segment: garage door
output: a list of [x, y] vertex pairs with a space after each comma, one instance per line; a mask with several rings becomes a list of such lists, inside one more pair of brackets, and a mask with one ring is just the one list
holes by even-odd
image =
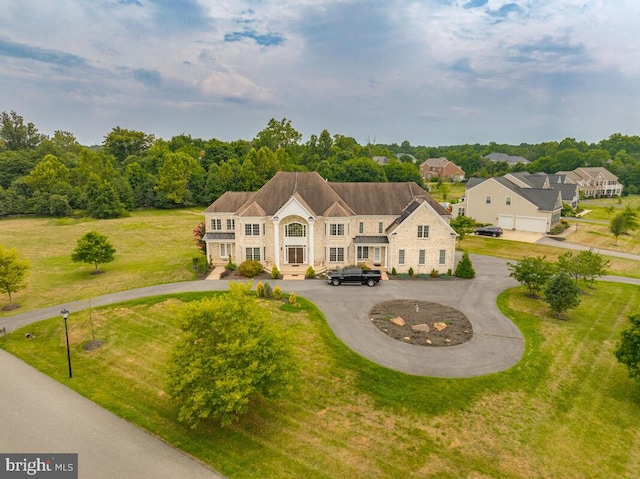
[[509, 230], [513, 229], [514, 225], [514, 216], [512, 215], [499, 215], [498, 220], [498, 226], [504, 229], [508, 229]]
[[547, 227], [546, 218], [522, 217], [518, 216], [516, 219], [516, 230], [521, 231], [529, 231], [534, 232], [545, 233]]

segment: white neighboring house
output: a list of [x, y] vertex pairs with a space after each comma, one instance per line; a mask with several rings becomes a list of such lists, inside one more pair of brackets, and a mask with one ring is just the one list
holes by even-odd
[[610, 172], [605, 167], [581, 167], [571, 171], [562, 171], [557, 173], [557, 175], [565, 175], [570, 183], [577, 184], [585, 198], [611, 197], [616, 196], [621, 196], [622, 192], [623, 186], [618, 180], [617, 176]]
[[452, 212], [454, 216], [465, 215], [473, 218], [478, 222], [499, 226], [506, 230], [512, 230], [548, 233], [560, 220], [563, 201], [561, 189], [553, 188], [547, 177], [541, 182], [541, 178], [532, 180], [527, 173], [511, 173], [501, 177], [483, 179], [479, 178], [472, 178], [468, 180], [463, 203], [452, 204]]
[[390, 272], [394, 267], [399, 274], [412, 268], [416, 274], [427, 274], [434, 270], [443, 273], [453, 270], [456, 234], [449, 224], [451, 214], [414, 182], [394, 183], [328, 183], [316, 172], [279, 172], [257, 192], [226, 192], [204, 211], [206, 230], [204, 239], [210, 264], [220, 267], [231, 260], [238, 264], [247, 259], [260, 261], [268, 271], [275, 265], [283, 274], [303, 275], [310, 265], [318, 273], [352, 264], [363, 264]]

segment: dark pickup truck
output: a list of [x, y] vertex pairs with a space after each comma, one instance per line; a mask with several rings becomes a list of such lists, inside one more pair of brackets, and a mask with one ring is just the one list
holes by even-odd
[[327, 274], [328, 283], [337, 286], [343, 283], [351, 283], [366, 284], [371, 287], [375, 286], [381, 279], [381, 274], [380, 270], [363, 270], [357, 267], [348, 267], [339, 270], [331, 271]]

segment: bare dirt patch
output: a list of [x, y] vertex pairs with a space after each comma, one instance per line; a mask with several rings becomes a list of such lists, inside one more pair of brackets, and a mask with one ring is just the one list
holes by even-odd
[[384, 333], [397, 340], [422, 346], [444, 347], [463, 343], [469, 341], [473, 336], [472, 325], [464, 314], [456, 309], [442, 304], [415, 300], [394, 300], [376, 304], [370, 311], [369, 316], [373, 324]]

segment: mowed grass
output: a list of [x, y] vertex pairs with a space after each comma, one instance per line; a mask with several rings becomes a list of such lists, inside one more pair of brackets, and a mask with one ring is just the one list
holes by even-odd
[[640, 290], [637, 286], [597, 283], [596, 289], [587, 289], [579, 308], [570, 312], [569, 321], [554, 320], [543, 302], [525, 296], [523, 287], [506, 291], [497, 299], [501, 310], [515, 321], [527, 340], [523, 360], [509, 371], [478, 378], [449, 380], [411, 376], [382, 368], [353, 353], [335, 338], [319, 310], [300, 297], [300, 311], [283, 311], [277, 301], [261, 301], [276, 323], [287, 330], [295, 346], [302, 373], [298, 385], [288, 397], [272, 403], [254, 402], [248, 415], [229, 428], [221, 428], [213, 421], [191, 431], [175, 421], [176, 409], [165, 393], [167, 352], [178, 334], [174, 308], [186, 301], [198, 299], [202, 294], [149, 298], [91, 311], [97, 338], [106, 340], [102, 349], [86, 352], [81, 345], [91, 339], [89, 311], [74, 314], [70, 323], [74, 379], [67, 378], [63, 322], [56, 317], [27, 327], [37, 338], [26, 342], [22, 330], [0, 340], [0, 346], [89, 398], [195, 456], [230, 478], [428, 478], [586, 478], [637, 477], [640, 470], [640, 387], [627, 377], [625, 368], [612, 355], [621, 330], [627, 326], [627, 316], [640, 308]]
[[[457, 248], [471, 253], [499, 257], [512, 260], [519, 260], [525, 256], [546, 256], [547, 261], [557, 261], [559, 256], [572, 250], [562, 248], [532, 243], [524, 243], [514, 241], [475, 236], [467, 236], [462, 242], [458, 242]], [[607, 270], [608, 274], [631, 277], [640, 278], [640, 261], [633, 260], [611, 256], [606, 256], [606, 259], [611, 263]], [[621, 247], [618, 251], [630, 252]], [[595, 248], [596, 246], [590, 245]]]
[[[72, 300], [83, 299], [101, 294], [162, 283], [194, 279], [191, 260], [198, 253], [192, 242], [192, 231], [203, 218], [202, 209], [180, 209], [176, 210], [146, 210], [133, 212], [130, 217], [110, 220], [32, 218], [0, 219], [0, 244], [9, 248], [14, 248], [30, 262], [26, 289], [13, 294], [13, 301], [21, 305], [21, 311]], [[71, 255], [79, 238], [92, 229], [106, 235], [116, 250], [114, 261], [100, 266], [104, 274], [92, 275], [94, 264], [76, 263], [71, 262]], [[8, 304], [8, 297], [2, 292], [0, 307]], [[0, 316], [16, 313], [0, 310]]]

